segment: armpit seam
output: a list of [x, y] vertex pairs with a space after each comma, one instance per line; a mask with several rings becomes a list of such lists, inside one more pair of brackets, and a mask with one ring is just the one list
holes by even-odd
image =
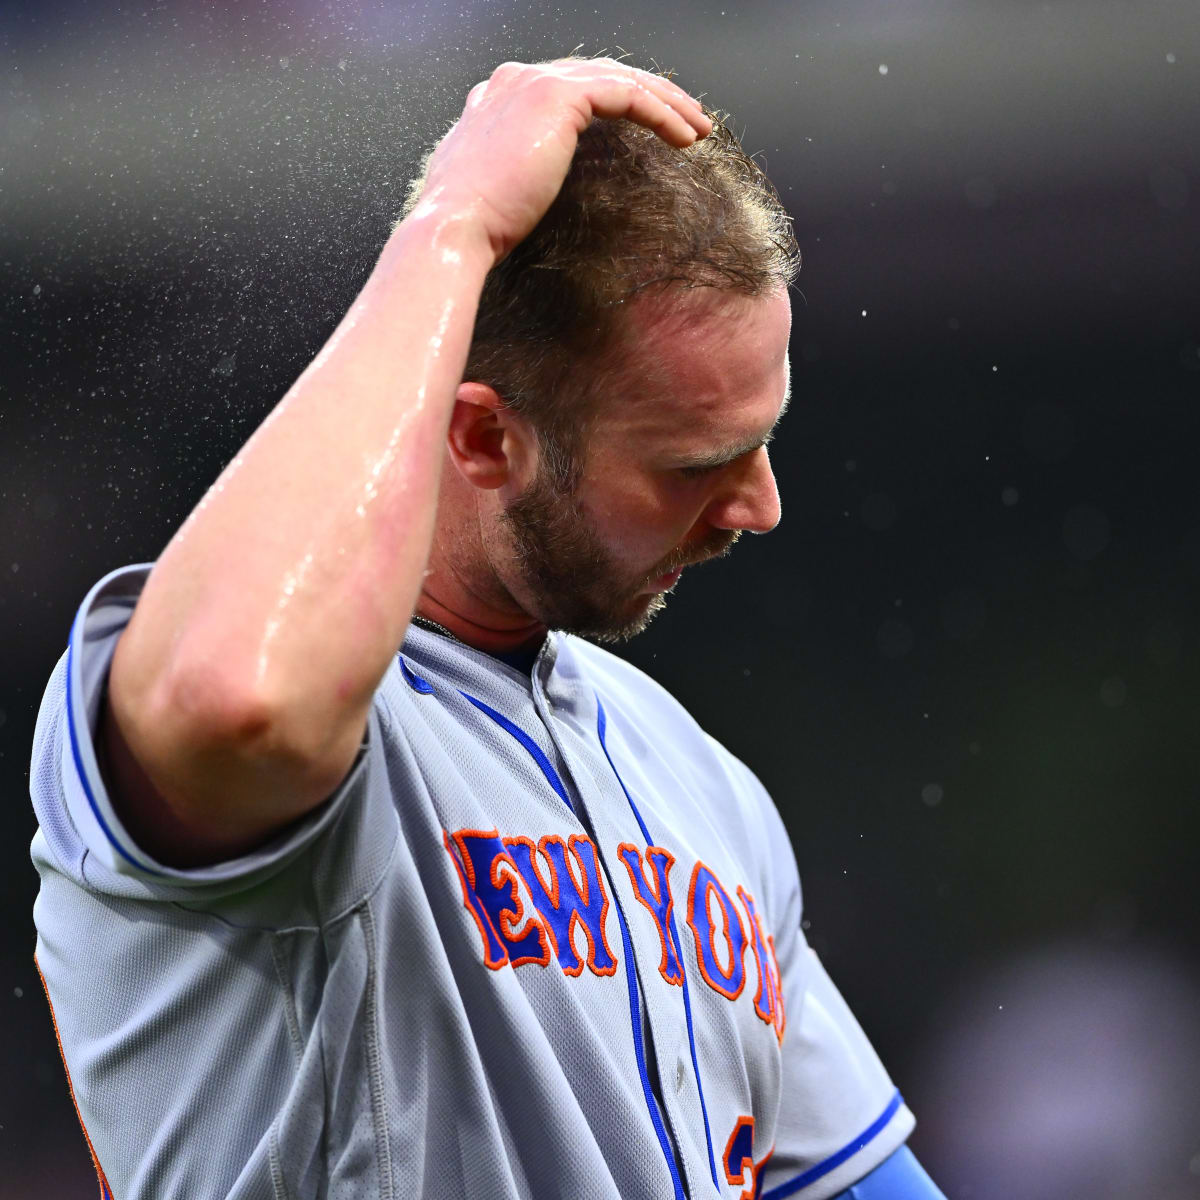
[[365, 1051], [379, 1176], [380, 1200], [394, 1200], [395, 1194], [390, 1148], [389, 1128], [384, 1081], [379, 1043], [378, 982], [375, 948], [375, 923], [369, 902], [364, 902], [359, 910], [360, 922], [366, 945], [368, 970], [366, 982]]
[[272, 961], [283, 998], [284, 1016], [294, 1060], [294, 1067], [298, 1070], [302, 1063], [303, 1046], [291, 983], [284, 959], [284, 949], [280, 936], [271, 936], [269, 940]]
[[291, 1195], [287, 1187], [282, 1168], [278, 1139], [277, 1121], [271, 1125], [269, 1132], [269, 1167], [271, 1176], [272, 1188], [275, 1200], [291, 1200]]

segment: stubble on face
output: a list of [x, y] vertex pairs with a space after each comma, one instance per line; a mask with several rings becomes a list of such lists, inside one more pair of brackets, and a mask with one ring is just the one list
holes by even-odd
[[714, 530], [699, 543], [679, 546], [647, 572], [634, 574], [622, 567], [596, 532], [575, 491], [563, 492], [546, 472], [540, 471], [527, 489], [503, 511], [503, 519], [511, 537], [522, 585], [538, 608], [532, 615], [549, 627], [610, 644], [625, 641], [643, 631], [666, 604], [666, 592], [648, 590], [650, 583], [673, 570], [727, 554], [740, 535], [736, 530]]

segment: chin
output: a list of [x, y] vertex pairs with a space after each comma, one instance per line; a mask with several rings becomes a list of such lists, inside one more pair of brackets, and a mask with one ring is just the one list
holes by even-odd
[[639, 596], [627, 614], [611, 614], [607, 619], [590, 623], [592, 627], [583, 627], [567, 631], [603, 644], [619, 644], [630, 640], [645, 630], [652, 621], [666, 606], [665, 593], [656, 593], [648, 596]]

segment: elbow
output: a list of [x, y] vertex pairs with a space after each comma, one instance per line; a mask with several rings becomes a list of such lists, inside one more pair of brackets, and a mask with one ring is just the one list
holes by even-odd
[[153, 720], [173, 735], [187, 741], [203, 745], [249, 748], [258, 745], [265, 748], [279, 741], [280, 707], [260, 688], [227, 665], [207, 656], [199, 659], [176, 661], [162, 676], [148, 698], [148, 710]]
[[273, 690], [219, 665], [203, 662], [174, 672], [153, 707], [166, 729], [174, 726], [175, 736], [195, 753], [224, 761], [248, 779], [260, 778], [267, 793], [288, 792], [298, 801], [314, 804], [334, 790], [349, 768], [360, 741], [365, 712], [354, 730], [356, 714], [323, 706], [317, 698], [296, 684], [283, 691]]
[[338, 720], [318, 714], [296, 699], [272, 695], [225, 662], [208, 655], [191, 661], [180, 654], [169, 670], [161, 671], [142, 688], [124, 685], [115, 660], [108, 699], [132, 751], [174, 822], [208, 844], [242, 849], [264, 840], [313, 809], [336, 790], [354, 761], [366, 716], [355, 732], [350, 713]]

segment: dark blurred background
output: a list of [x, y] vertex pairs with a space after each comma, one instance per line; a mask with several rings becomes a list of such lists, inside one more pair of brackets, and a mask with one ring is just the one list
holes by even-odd
[[28, 754], [39, 697], [85, 590], [112, 566], [151, 559], [334, 327], [380, 250], [418, 155], [454, 118], [470, 85], [503, 60], [605, 50], [677, 70], [680, 82], [731, 113], [793, 212], [805, 261], [795, 299], [795, 401], [774, 448], [785, 513], [781, 529], [695, 577], [627, 655], [660, 679], [764, 779], [785, 815], [805, 881], [808, 932], [920, 1118], [913, 1145], [951, 1197], [984, 1200], [1184, 1200], [1200, 1197], [1200, 913], [1198, 909], [1200, 600], [1200, 15], [1195, 0], [817, 0], [559, 7], [522, 0], [437, 4], [8, 2], [0, 12], [0, 559], [0, 778], [4, 803], [0, 960], [0, 1197], [91, 1196], [94, 1186], [33, 964]]

